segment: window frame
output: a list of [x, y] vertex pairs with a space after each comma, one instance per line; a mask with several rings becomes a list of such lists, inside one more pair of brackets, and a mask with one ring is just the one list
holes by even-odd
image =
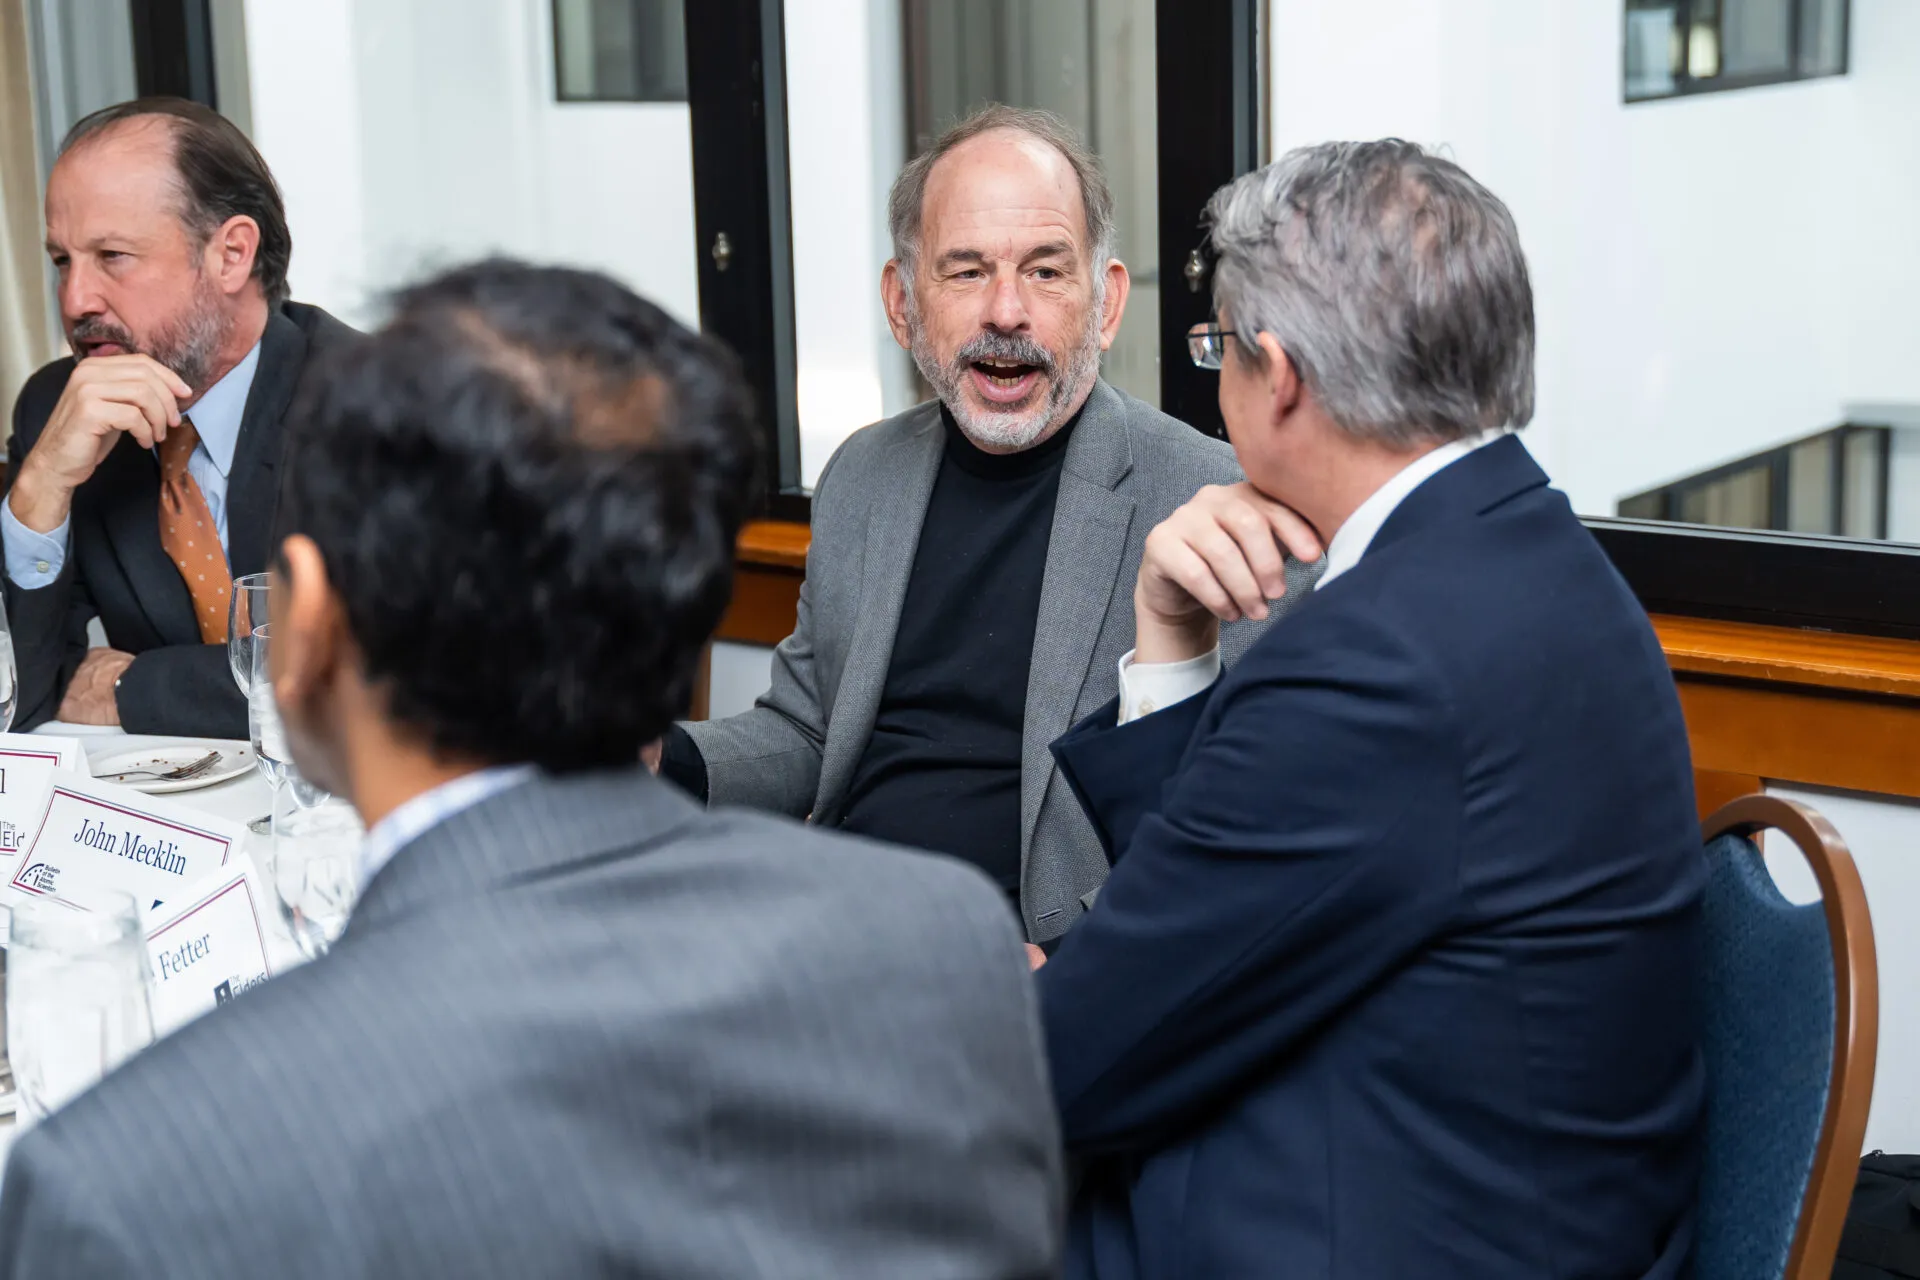
[[[1790, 10], [1788, 70], [1784, 72], [1761, 72], [1735, 76], [1693, 77], [1684, 67], [1674, 74], [1674, 88], [1666, 93], [1632, 96], [1629, 92], [1628, 42], [1626, 36], [1627, 15], [1633, 11], [1623, 0], [1621, 31], [1621, 102], [1627, 106], [1664, 102], [1708, 94], [1845, 76], [1850, 71], [1851, 0], [1827, 0], [1840, 6], [1839, 65], [1834, 71], [1801, 72], [1802, 21], [1806, 0], [1789, 0]], [[1673, 0], [1677, 24], [1683, 32], [1690, 28], [1694, 0]], [[1726, 6], [1738, 0], [1718, 0], [1723, 20]]]

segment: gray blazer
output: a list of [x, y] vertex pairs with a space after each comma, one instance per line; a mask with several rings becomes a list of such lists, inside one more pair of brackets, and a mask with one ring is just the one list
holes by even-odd
[[[754, 806], [835, 825], [875, 722], [921, 528], [942, 456], [944, 441], [938, 402], [929, 402], [857, 432], [835, 453], [813, 493], [811, 545], [795, 631], [775, 651], [771, 687], [752, 710], [729, 718], [683, 725], [705, 758], [710, 803]], [[1030, 938], [1043, 941], [1065, 933], [1103, 883], [1109, 866], [1095, 832], [1055, 770], [1048, 744], [1117, 694], [1117, 660], [1134, 645], [1133, 587], [1146, 534], [1205, 485], [1242, 479], [1230, 448], [1101, 381], [1095, 384], [1065, 453], [1045, 570], [1027, 691], [1022, 774], [1022, 910]], [[1231, 662], [1253, 642], [1263, 624], [1241, 623], [1223, 628], [1223, 658]], [[1286, 609], [1312, 585], [1310, 568], [1290, 565]]]
[[524, 782], [424, 834], [375, 877], [336, 949], [168, 1037], [16, 1143], [0, 1197], [0, 1276], [11, 1277], [672, 1277], [1038, 1277], [1052, 1274], [1061, 1233], [1062, 1163], [1024, 951], [999, 891], [973, 869], [760, 815], [705, 812], [665, 783], [625, 773]]

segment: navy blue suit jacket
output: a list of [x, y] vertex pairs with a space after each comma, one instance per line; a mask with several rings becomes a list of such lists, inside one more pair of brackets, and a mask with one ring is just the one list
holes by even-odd
[[1667, 1277], [1681, 1272], [1690, 1240], [1703, 1083], [1693, 985], [1704, 869], [1686, 735], [1672, 679], [1647, 619], [1607, 559], [1515, 437], [1461, 458], [1426, 481], [1391, 515], [1360, 562], [1269, 631], [1209, 693], [1117, 729], [1112, 705], [1055, 744], [1058, 760], [1117, 862], [1099, 900], [1039, 974], [1054, 1084], [1069, 1150], [1085, 1162], [1069, 1240], [1070, 1277]]

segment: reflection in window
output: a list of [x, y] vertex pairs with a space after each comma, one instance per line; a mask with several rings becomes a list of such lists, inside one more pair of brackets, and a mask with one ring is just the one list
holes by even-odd
[[553, 0], [554, 34], [557, 96], [562, 101], [685, 101], [687, 94], [683, 0]]
[[1625, 99], [1635, 101], [1845, 73], [1849, 0], [1626, 0], [1624, 21]]
[[1733, 528], [1872, 538], [1886, 538], [1890, 431], [1884, 427], [1847, 425], [1627, 498], [1617, 504], [1620, 516]]

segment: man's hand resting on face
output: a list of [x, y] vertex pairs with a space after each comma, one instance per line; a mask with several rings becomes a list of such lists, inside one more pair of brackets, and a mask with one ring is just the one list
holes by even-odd
[[1322, 553], [1320, 538], [1304, 519], [1243, 481], [1230, 486], [1206, 486], [1152, 531], [1146, 539], [1135, 591], [1136, 629], [1135, 663], [1160, 663], [1188, 660], [1217, 648], [1219, 622], [1266, 618], [1269, 602], [1285, 595], [1284, 555], [1306, 562], [1316, 561]]
[[46, 425], [22, 463], [8, 498], [14, 517], [30, 530], [50, 534], [68, 518], [74, 489], [86, 481], [124, 435], [131, 435], [144, 448], [154, 448], [181, 419], [179, 403], [193, 395], [186, 382], [147, 355], [92, 356], [78, 362]]

